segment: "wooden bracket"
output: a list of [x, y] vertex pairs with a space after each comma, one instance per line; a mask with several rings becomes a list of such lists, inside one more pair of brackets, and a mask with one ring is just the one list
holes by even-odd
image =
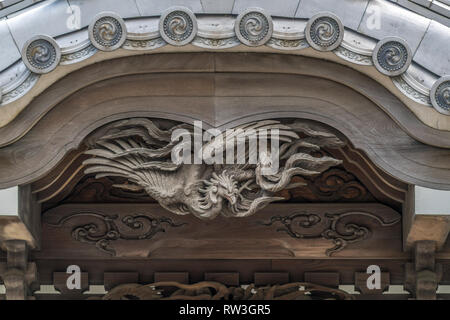
[[105, 272], [104, 275], [104, 286], [106, 291], [108, 291], [115, 287], [116, 287], [121, 284], [136, 283], [140, 282], [139, 281], [139, 273], [137, 272]]
[[[1, 212], [0, 215], [0, 246], [1, 250], [7, 251], [5, 244], [8, 240], [21, 240], [26, 241], [28, 249], [40, 249], [41, 233], [41, 205], [36, 201], [36, 197], [31, 190], [31, 185], [25, 185], [23, 186], [19, 186], [16, 191], [7, 191], [9, 192], [13, 192], [14, 196], [17, 197], [17, 207], [12, 209], [11, 211]], [[0, 190], [1, 192], [5, 190]]]
[[446, 191], [429, 189], [411, 185], [409, 185], [406, 201], [403, 210], [403, 238], [405, 251], [413, 250], [416, 242], [424, 240], [429, 240], [435, 242], [436, 250], [440, 251], [447, 239], [450, 229], [450, 201], [448, 200], [450, 196], [450, 192]]
[[37, 272], [36, 263], [28, 263], [28, 251], [27, 242], [23, 240], [8, 240], [4, 242], [7, 253], [7, 262], [0, 264], [0, 276], [2, 279], [6, 288], [6, 300], [21, 300], [34, 299], [29, 295], [31, 294], [30, 285], [37, 280]]
[[289, 283], [289, 273], [285, 272], [258, 272], [254, 273], [254, 282], [256, 286], [261, 286], [278, 284], [279, 285]]
[[414, 248], [414, 263], [407, 263], [405, 267], [405, 289], [412, 293], [417, 300], [436, 300], [437, 297], [436, 293], [438, 284], [442, 277], [442, 265], [435, 262], [436, 243], [433, 241], [426, 240], [422, 241], [416, 241]]
[[338, 288], [340, 283], [340, 277], [339, 273], [333, 272], [305, 272], [304, 275], [304, 281], [307, 282], [325, 286], [333, 288]]
[[240, 274], [237, 272], [206, 272], [204, 275], [204, 280], [209, 282], [213, 281], [214, 282], [218, 282], [228, 286], [236, 286], [236, 287], [240, 285]]

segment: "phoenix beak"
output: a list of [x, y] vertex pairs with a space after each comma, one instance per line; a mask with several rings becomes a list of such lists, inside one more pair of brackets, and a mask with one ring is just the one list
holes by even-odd
[[237, 201], [237, 199], [235, 195], [224, 195], [225, 198], [229, 201], [231, 205], [235, 205]]

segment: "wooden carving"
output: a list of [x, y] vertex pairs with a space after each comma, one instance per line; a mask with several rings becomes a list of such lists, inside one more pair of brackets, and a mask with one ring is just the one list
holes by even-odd
[[119, 239], [128, 240], [144, 240], [153, 238], [154, 235], [160, 232], [165, 232], [167, 227], [181, 227], [187, 223], [174, 223], [171, 218], [161, 217], [154, 217], [143, 214], [127, 215], [119, 219], [119, 215], [106, 215], [99, 212], [86, 211], [72, 214], [65, 217], [55, 224], [49, 224], [54, 227], [59, 227], [64, 225], [68, 220], [81, 217], [87, 217], [90, 219], [88, 223], [75, 227], [72, 231], [72, 238], [78, 241], [95, 245], [100, 250], [114, 256], [116, 253], [111, 243]]
[[381, 218], [369, 212], [357, 211], [350, 211], [336, 214], [327, 213], [313, 214], [302, 212], [284, 216], [279, 215], [271, 217], [270, 222], [263, 222], [262, 224], [267, 226], [280, 225], [277, 231], [286, 232], [289, 236], [299, 239], [308, 239], [321, 238], [328, 239], [333, 241], [334, 247], [326, 250], [326, 255], [330, 257], [334, 253], [343, 250], [348, 244], [361, 241], [369, 237], [371, 230], [366, 226], [355, 222], [352, 218], [359, 216], [365, 218], [373, 219], [379, 223], [382, 227], [392, 226], [396, 224], [400, 221], [400, 216], [390, 221], [385, 221]]
[[[86, 174], [95, 173], [97, 178], [108, 177], [122, 177], [127, 179], [127, 183], [114, 186], [128, 190], [144, 190], [164, 208], [178, 215], [192, 214], [200, 219], [213, 219], [220, 214], [227, 217], [242, 217], [249, 216], [273, 202], [284, 198], [276, 196], [276, 192], [306, 184], [302, 182], [290, 182], [293, 176], [315, 176], [334, 166], [339, 165], [343, 161], [327, 156], [312, 156], [323, 147], [334, 148], [342, 147], [344, 143], [331, 132], [321, 126], [299, 121], [286, 125], [274, 120], [269, 120], [250, 123], [212, 137], [200, 150], [192, 150], [192, 158], [198, 157], [204, 161], [200, 164], [174, 163], [171, 158], [173, 149], [180, 146], [180, 142], [172, 140], [172, 134], [178, 129], [185, 129], [190, 135], [188, 143], [193, 147], [195, 143], [195, 130], [193, 126], [184, 124], [174, 126], [166, 130], [161, 129], [151, 120], [144, 118], [136, 118], [114, 123], [105, 129], [102, 134], [86, 154], [94, 156], [83, 163], [87, 166]], [[279, 170], [274, 173], [264, 174], [264, 170], [270, 168], [272, 164], [271, 152], [273, 151], [270, 146], [260, 150], [249, 148], [251, 135], [256, 139], [265, 139], [274, 129], [279, 134], [277, 156], [280, 160]], [[228, 158], [228, 150], [240, 150], [243, 146], [246, 151], [242, 162], [233, 157], [232, 164], [207, 164], [219, 150], [225, 150]], [[256, 163], [250, 162], [249, 159], [257, 159]]]
[[[276, 196], [285, 198], [279, 202], [376, 202], [376, 200], [366, 187], [351, 173], [341, 168], [333, 167], [316, 176], [305, 178], [297, 176], [292, 178], [291, 182], [301, 184], [295, 188], [289, 189], [285, 189], [276, 193]], [[70, 190], [70, 194], [58, 203], [152, 203], [157, 202], [143, 190], [129, 190], [113, 187], [116, 185], [126, 184], [126, 178], [116, 177], [105, 177], [97, 179], [92, 175], [86, 175]]]
[[32, 262], [28, 262], [28, 250], [27, 243], [23, 240], [8, 240], [3, 243], [7, 252], [7, 262], [0, 262], [0, 278], [4, 283], [6, 291], [6, 300], [23, 300], [34, 299], [31, 295], [31, 286], [36, 282], [38, 277], [36, 263]]
[[124, 178], [116, 177], [105, 177], [98, 179], [91, 175], [87, 175], [82, 177], [78, 184], [74, 187], [70, 194], [61, 203], [108, 203], [106, 202], [115, 203], [128, 202], [137, 203], [146, 202], [144, 203], [155, 202], [144, 190], [129, 190], [113, 187], [116, 185], [124, 184], [128, 181]]
[[303, 178], [303, 177], [293, 177], [292, 182], [302, 182], [306, 185], [300, 185], [293, 189], [285, 189], [276, 194], [292, 202], [374, 202], [376, 201], [365, 186], [351, 173], [341, 168], [334, 167], [327, 170], [321, 174], [316, 176]]
[[[183, 284], [175, 282], [159, 282], [145, 285], [135, 284], [123, 284], [114, 288], [105, 295], [101, 300], [321, 300], [325, 299], [330, 300], [354, 300], [353, 296], [341, 290], [330, 288], [324, 286], [308, 283], [298, 282], [281, 285], [277, 285], [257, 287], [253, 284], [243, 287], [229, 287], [217, 282], [210, 282], [206, 281], [193, 284]], [[175, 287], [175, 291], [169, 290]]]
[[137, 257], [155, 259], [193, 259], [214, 258], [221, 259], [276, 258], [326, 257], [332, 255], [338, 257], [350, 257], [356, 254], [368, 257], [392, 256], [401, 250], [400, 215], [392, 209], [381, 204], [365, 203], [363, 210], [360, 204], [290, 204], [274, 203], [262, 209], [255, 215], [237, 220], [221, 216], [213, 220], [203, 220], [191, 215], [173, 216], [155, 202], [142, 204], [69, 204], [56, 207], [46, 212], [43, 217], [43, 234], [46, 254], [53, 256], [64, 254], [70, 250], [77, 252], [80, 258], [87, 259], [109, 255], [119, 258], [130, 258]]
[[436, 263], [436, 245], [435, 241], [425, 240], [415, 242], [414, 247], [414, 263], [407, 263], [405, 266], [405, 289], [413, 294], [414, 297], [418, 300], [437, 300], [437, 291], [440, 280], [441, 281], [443, 273], [443, 267], [441, 263]]

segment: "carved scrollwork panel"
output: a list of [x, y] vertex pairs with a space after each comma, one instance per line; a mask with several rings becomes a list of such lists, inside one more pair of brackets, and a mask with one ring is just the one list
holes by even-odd
[[286, 259], [306, 257], [323, 257], [337, 254], [341, 257], [348, 257], [360, 253], [369, 257], [391, 256], [401, 251], [400, 215], [391, 208], [378, 204], [371, 203], [359, 204], [273, 204], [263, 209], [256, 215], [239, 219], [229, 219], [222, 217], [212, 220], [201, 220], [191, 215], [177, 216], [163, 209], [157, 203], [125, 204], [67, 204], [48, 210], [43, 217], [43, 235], [46, 251], [42, 253], [51, 256], [72, 250], [81, 258], [89, 258], [103, 256], [105, 252], [118, 258], [143, 257], [153, 259], [192, 259], [213, 258], [217, 259], [254, 258], [260, 259], [276, 257]]
[[326, 255], [329, 256], [346, 248], [348, 244], [362, 241], [368, 238], [372, 231], [365, 225], [355, 221], [351, 218], [360, 217], [373, 219], [378, 222], [380, 226], [385, 227], [393, 226], [400, 221], [400, 217], [389, 221], [386, 221], [370, 212], [363, 212], [349, 211], [341, 213], [329, 213], [325, 212], [318, 214], [313, 214], [306, 212], [299, 212], [288, 215], [279, 215], [271, 217], [270, 221], [260, 223], [266, 226], [278, 225], [277, 231], [287, 233], [290, 237], [298, 239], [319, 239], [321, 238], [333, 241], [334, 246], [326, 250]]
[[119, 215], [107, 215], [99, 212], [89, 211], [84, 212], [77, 212], [69, 215], [63, 218], [54, 224], [48, 224], [52, 227], [63, 227], [68, 220], [84, 217], [89, 219], [83, 221], [83, 223], [74, 226], [71, 233], [72, 238], [77, 241], [94, 245], [97, 249], [110, 255], [115, 256], [116, 252], [113, 245], [116, 240], [146, 240], [151, 239], [158, 233], [166, 231], [166, 228], [172, 227], [176, 228], [185, 225], [185, 223], [174, 223], [171, 218], [163, 217], [154, 217], [150, 215], [140, 214], [132, 214], [119, 217]]

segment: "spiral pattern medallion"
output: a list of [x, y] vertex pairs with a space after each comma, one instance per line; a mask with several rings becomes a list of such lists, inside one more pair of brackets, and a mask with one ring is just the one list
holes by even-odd
[[185, 8], [172, 8], [162, 15], [160, 21], [160, 32], [163, 39], [170, 44], [178, 46], [185, 45], [189, 43], [193, 40], [196, 35], [197, 31], [197, 25], [196, 21], [195, 16], [189, 9]]
[[441, 113], [448, 115], [450, 115], [450, 76], [444, 76], [435, 83], [432, 88], [430, 94], [431, 101], [434, 108]]
[[386, 38], [378, 43], [374, 51], [374, 55], [373, 57], [375, 65], [380, 72], [387, 75], [392, 76], [396, 76], [401, 74], [406, 71], [411, 61], [411, 52], [407, 44], [404, 40], [400, 39], [392, 38]]
[[315, 49], [321, 51], [330, 51], [336, 49], [340, 44], [342, 42], [344, 30], [343, 26], [338, 17], [328, 13], [323, 13], [315, 16], [311, 18], [307, 25], [306, 30], [306, 37], [309, 44]]
[[261, 10], [255, 9], [255, 11], [247, 11], [241, 14], [237, 19], [235, 26], [235, 31], [240, 41], [246, 45], [251, 46], [260, 46], [265, 44], [272, 36], [273, 26], [272, 22], [271, 17]]
[[27, 42], [24, 46], [22, 54], [24, 62], [31, 71], [40, 74], [47, 73], [53, 70], [59, 63], [61, 56], [60, 49], [58, 45], [52, 38], [45, 36], [37, 36]]
[[122, 46], [126, 38], [126, 28], [124, 23], [122, 19], [118, 16], [112, 13], [103, 13], [99, 14], [89, 28], [89, 34], [92, 44], [98, 49], [104, 51], [112, 51]]

